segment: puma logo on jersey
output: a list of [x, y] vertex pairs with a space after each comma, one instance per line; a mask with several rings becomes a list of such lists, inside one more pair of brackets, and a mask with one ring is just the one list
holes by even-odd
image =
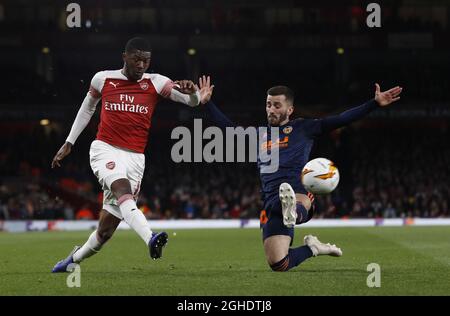
[[118, 83], [109, 82], [109, 84], [113, 85], [115, 89], [116, 88], [118, 88], [116, 87], [120, 84]]

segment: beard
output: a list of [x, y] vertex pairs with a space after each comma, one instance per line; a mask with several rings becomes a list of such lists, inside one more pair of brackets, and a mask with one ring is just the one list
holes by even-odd
[[287, 113], [283, 113], [278, 116], [278, 117], [275, 115], [271, 115], [267, 117], [269, 125], [274, 126], [280, 126], [281, 122], [284, 122], [287, 118], [288, 117]]

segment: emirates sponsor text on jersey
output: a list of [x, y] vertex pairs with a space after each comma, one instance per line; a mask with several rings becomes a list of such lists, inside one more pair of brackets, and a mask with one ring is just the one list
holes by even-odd
[[148, 106], [133, 103], [135, 98], [136, 97], [125, 94], [120, 94], [120, 103], [116, 103], [107, 101], [104, 102], [104, 109], [108, 111], [122, 111], [135, 113], [148, 114]]

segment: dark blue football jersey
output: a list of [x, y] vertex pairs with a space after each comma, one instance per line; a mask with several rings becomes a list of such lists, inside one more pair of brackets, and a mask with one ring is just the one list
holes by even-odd
[[[305, 119], [301, 118], [289, 121], [287, 124], [277, 127], [279, 131], [279, 138], [271, 141], [270, 126], [266, 129], [267, 133], [262, 137], [266, 140], [259, 145], [270, 147], [278, 146], [279, 150], [279, 168], [275, 172], [269, 173], [264, 173], [265, 168], [271, 161], [260, 160], [260, 154], [258, 157], [258, 168], [260, 173], [262, 197], [265, 209], [269, 204], [271, 209], [275, 209], [280, 210], [278, 190], [281, 183], [286, 182], [290, 184], [296, 193], [307, 193], [301, 182], [301, 172], [304, 166], [308, 161], [315, 137], [321, 134], [349, 124], [357, 120], [362, 118], [372, 111], [379, 107], [377, 102], [373, 99], [361, 105], [350, 109], [337, 115], [330, 116], [319, 119]], [[210, 100], [206, 105], [208, 115], [216, 124], [222, 128], [236, 126], [233, 122], [228, 119]]]
[[321, 133], [321, 120], [311, 119], [295, 119], [282, 126], [278, 127], [279, 139], [271, 139], [271, 128], [269, 125], [266, 132], [263, 137], [264, 142], [259, 145], [261, 150], [261, 146], [271, 148], [278, 147], [278, 170], [274, 172], [265, 173], [264, 165], [269, 165], [270, 161], [261, 161], [259, 154], [258, 157], [258, 169], [260, 174], [262, 197], [265, 202], [274, 199], [278, 199], [278, 189], [281, 183], [286, 182], [290, 184], [296, 193], [307, 193], [301, 182], [301, 172], [304, 166], [308, 161], [315, 137]]

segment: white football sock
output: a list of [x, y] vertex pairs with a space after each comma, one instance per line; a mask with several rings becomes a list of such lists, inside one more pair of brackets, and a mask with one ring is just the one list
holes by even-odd
[[83, 260], [95, 254], [101, 249], [102, 245], [98, 242], [97, 235], [97, 230], [95, 230], [89, 237], [85, 244], [78, 250], [73, 254], [73, 260], [75, 263], [79, 263]]
[[142, 212], [137, 206], [132, 196], [127, 194], [123, 196], [119, 199], [119, 207], [125, 222], [142, 238], [147, 246], [152, 236], [152, 231], [150, 227], [146, 218]]

